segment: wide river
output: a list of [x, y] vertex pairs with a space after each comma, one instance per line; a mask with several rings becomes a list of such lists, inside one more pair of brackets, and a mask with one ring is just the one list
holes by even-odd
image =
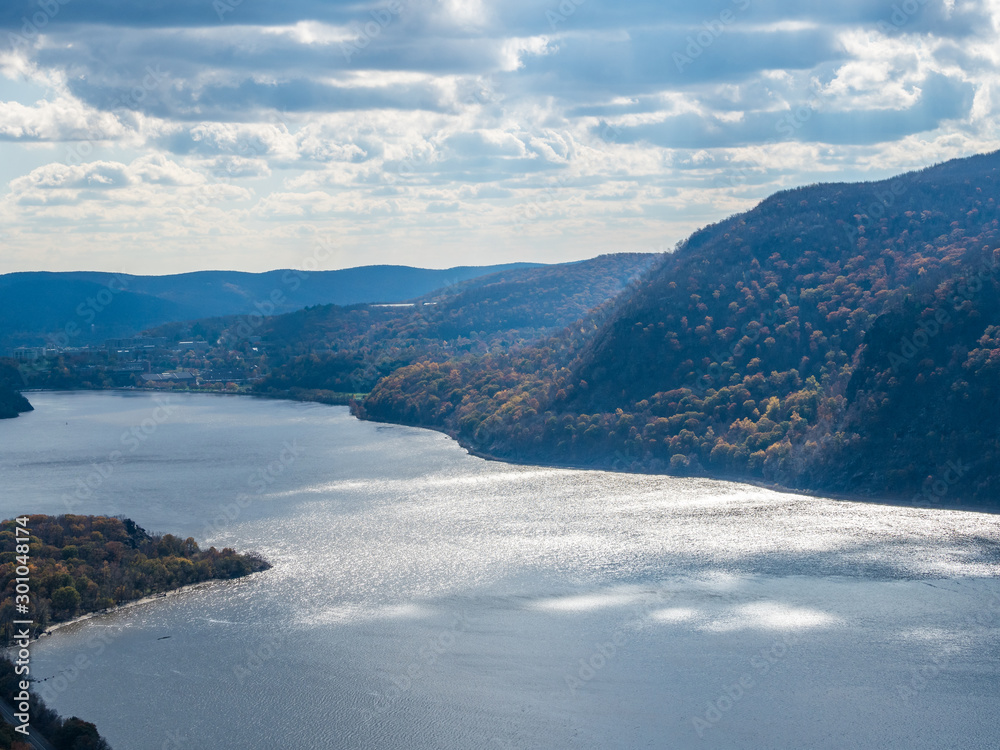
[[30, 394], [36, 412], [0, 422], [2, 517], [25, 513], [124, 514], [148, 529], [266, 554], [274, 569], [241, 581], [215, 583], [65, 627], [34, 644], [32, 667], [41, 694], [61, 713], [94, 721], [116, 750], [382, 749], [569, 748], [997, 748], [1000, 739], [1000, 517], [969, 512], [893, 507], [780, 494], [736, 483], [504, 465], [480, 460], [437, 432], [355, 421], [344, 408], [237, 397], [111, 393]]

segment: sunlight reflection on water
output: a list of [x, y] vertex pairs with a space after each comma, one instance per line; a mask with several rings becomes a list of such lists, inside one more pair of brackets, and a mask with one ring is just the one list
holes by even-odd
[[[95, 721], [118, 749], [157, 750], [172, 727], [189, 727], [198, 747], [390, 748], [821, 747], [945, 747], [961, 735], [964, 747], [995, 747], [1000, 613], [1000, 522], [992, 515], [815, 499], [725, 482], [514, 466], [476, 459], [437, 433], [356, 422], [342, 409], [269, 401], [177, 395], [178, 417], [164, 425], [73, 512], [123, 512], [148, 528], [201, 537], [207, 527], [213, 544], [261, 550], [276, 567], [250, 579], [220, 583], [63, 629], [34, 647], [38, 674], [59, 675], [82, 652], [90, 665], [51, 700], [57, 709]], [[144, 395], [36, 394], [34, 413], [0, 424], [0, 455], [6, 512], [66, 512], [62, 500], [90, 465], [116, 448], [122, 431], [144, 417]], [[691, 721], [747, 671], [756, 685], [701, 738]], [[947, 653], [949, 669], [908, 702], [899, 700], [899, 686], [938, 654]], [[248, 483], [292, 439], [303, 454], [257, 493]], [[783, 656], [764, 673], [755, 658], [778, 643]], [[97, 633], [113, 641], [99, 654], [89, 645]], [[229, 506], [236, 517], [212, 524]]]

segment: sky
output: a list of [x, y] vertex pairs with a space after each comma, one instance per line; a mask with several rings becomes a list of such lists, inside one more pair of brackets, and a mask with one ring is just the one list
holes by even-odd
[[3, 0], [0, 10], [0, 273], [27, 270], [94, 270], [154, 275], [209, 269], [338, 268], [383, 263], [439, 268], [516, 261], [563, 262], [610, 252], [670, 250], [697, 228], [748, 209], [777, 190], [818, 182], [871, 180], [1000, 147], [1000, 0], [701, 0], [376, 0]]

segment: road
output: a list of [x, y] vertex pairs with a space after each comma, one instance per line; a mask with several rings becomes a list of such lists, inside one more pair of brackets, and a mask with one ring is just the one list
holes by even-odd
[[[28, 737], [24, 738], [35, 750], [54, 750], [53, 746], [46, 740], [37, 734], [34, 730], [29, 727], [29, 733]], [[22, 723], [16, 719], [14, 715], [15, 711], [11, 705], [5, 701], [0, 700], [0, 716], [9, 723], [16, 726]], [[16, 736], [23, 737], [20, 733], [16, 733]]]

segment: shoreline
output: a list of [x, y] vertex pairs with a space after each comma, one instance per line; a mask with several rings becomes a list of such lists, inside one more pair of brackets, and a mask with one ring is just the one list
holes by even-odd
[[[282, 400], [297, 403], [310, 403], [348, 408], [352, 417], [359, 421], [429, 430], [448, 436], [471, 455], [484, 460], [520, 466], [530, 466], [542, 468], [568, 469], [675, 478], [700, 478], [715, 481], [747, 485], [780, 493], [840, 501], [919, 509], [981, 513], [991, 515], [1000, 515], [1000, 508], [980, 505], [962, 504], [919, 504], [901, 497], [877, 497], [839, 492], [808, 489], [798, 489], [756, 478], [731, 475], [694, 475], [686, 477], [659, 472], [645, 471], [632, 471], [608, 467], [562, 462], [527, 460], [492, 455], [465, 444], [459, 437], [443, 427], [381, 420], [358, 416], [349, 404], [334, 404], [286, 395], [182, 390], [177, 393], [195, 393], [224, 396], [240, 396], [265, 400]], [[144, 388], [97, 388], [93, 389], [39, 389], [31, 392], [37, 393], [112, 392], [170, 393], [172, 389]]]
[[62, 628], [115, 613], [119, 611], [155, 601], [183, 594], [189, 591], [207, 587], [213, 584], [226, 579], [213, 579], [192, 584], [188, 584], [179, 588], [147, 596], [119, 604], [111, 608], [89, 612], [71, 619], [51, 624], [31, 639], [31, 643], [51, 635], [56, 631]]
[[[247, 576], [235, 579], [213, 579], [187, 585], [164, 592], [149, 595], [117, 605], [111, 608], [89, 612], [65, 621], [51, 624], [37, 634], [32, 636], [29, 642], [33, 644], [63, 628], [110, 615], [120, 611], [157, 601], [181, 595], [197, 589], [206, 588], [223, 581], [245, 579], [257, 573], [252, 573]], [[16, 646], [7, 646], [2, 649], [6, 651]], [[267, 571], [256, 571], [260, 573]]]
[[232, 397], [248, 397], [269, 400], [279, 400], [302, 403], [314, 403], [329, 406], [341, 406], [350, 407], [351, 403], [355, 396], [364, 394], [342, 394], [331, 392], [336, 396], [347, 396], [351, 398], [324, 400], [314, 398], [298, 397], [294, 394], [283, 392], [256, 393], [247, 391], [231, 391], [207, 389], [189, 388], [126, 387], [121, 386], [105, 388], [27, 389], [18, 392], [31, 394], [92, 393], [117, 392], [122, 393], [198, 394]]
[[989, 515], [1000, 515], [1000, 508], [980, 505], [962, 504], [937, 505], [919, 504], [901, 497], [878, 497], [840, 492], [805, 489], [798, 489], [760, 479], [735, 475], [675, 475], [662, 472], [644, 471], [633, 471], [602, 466], [549, 461], [529, 460], [495, 456], [465, 444], [459, 437], [443, 427], [439, 427], [358, 417], [352, 410], [352, 415], [359, 421], [429, 430], [448, 436], [471, 455], [484, 460], [520, 466], [588, 471], [601, 471], [610, 473], [681, 479], [700, 479], [746, 485], [779, 493], [839, 501], [907, 508], [946, 511], [983, 513]]
[[[98, 610], [86, 613], [65, 621], [51, 624], [41, 631], [30, 638], [29, 643], [34, 644], [51, 635], [62, 628], [110, 615], [123, 610], [156, 601], [180, 595], [201, 588], [205, 588], [224, 580], [240, 580], [238, 579], [213, 579], [192, 584], [188, 584], [179, 588], [147, 596], [120, 604], [108, 609]], [[2, 647], [5, 653], [16, 646]], [[37, 681], [32, 678], [32, 682]]]

